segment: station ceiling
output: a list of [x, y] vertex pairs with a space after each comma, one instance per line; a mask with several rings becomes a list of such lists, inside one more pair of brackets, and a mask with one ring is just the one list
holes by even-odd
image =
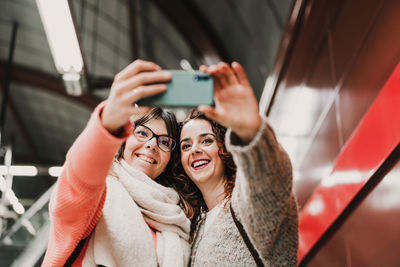
[[[257, 98], [261, 98], [265, 83], [273, 65], [286, 21], [292, 7], [292, 0], [265, 0], [249, 1], [173, 0], [169, 1], [155, 0], [116, 0], [112, 1], [98, 0], [69, 0], [85, 63], [86, 74], [89, 82], [89, 94], [77, 97], [67, 95], [59, 74], [57, 73], [35, 0], [2, 0], [0, 4], [0, 67], [1, 89], [3, 93], [6, 80], [10, 82], [9, 95], [6, 101], [6, 116], [2, 138], [2, 144], [12, 146], [12, 165], [61, 166], [64, 161], [66, 152], [86, 124], [94, 107], [107, 96], [113, 76], [136, 58], [154, 61], [166, 69], [181, 69], [181, 61], [186, 59], [195, 70], [202, 64], [213, 64], [222, 60], [227, 62], [238, 61], [243, 65], [247, 72]], [[17, 196], [23, 199], [34, 200], [56, 180], [40, 172], [38, 177], [15, 177], [13, 188]], [[8, 69], [7, 62], [13, 51], [12, 67]], [[16, 43], [12, 44], [13, 26], [16, 30]], [[7, 70], [11, 70], [11, 74], [7, 78]]]

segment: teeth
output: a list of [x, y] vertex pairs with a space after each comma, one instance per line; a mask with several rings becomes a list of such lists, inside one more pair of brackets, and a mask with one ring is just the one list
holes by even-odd
[[147, 162], [152, 164], [155, 163], [155, 159], [154, 161], [153, 159], [148, 157], [144, 155], [139, 154], [138, 157], [143, 160]]
[[195, 168], [208, 163], [210, 161], [205, 160], [202, 160], [198, 161], [192, 164], [194, 168]]

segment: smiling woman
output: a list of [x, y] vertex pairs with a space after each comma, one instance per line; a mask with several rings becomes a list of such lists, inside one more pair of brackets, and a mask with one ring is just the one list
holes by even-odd
[[61, 175], [58, 180], [49, 205], [51, 224], [49, 244], [42, 266], [186, 266], [189, 259], [189, 240], [190, 222], [181, 207], [185, 205], [176, 190], [175, 180], [171, 175], [171, 161], [176, 159], [175, 145], [178, 134], [178, 126], [174, 115], [159, 108], [137, 108], [132, 104], [144, 97], [165, 91], [166, 87], [163, 83], [170, 79], [170, 75], [160, 70], [159, 66], [153, 63], [137, 60], [127, 67], [116, 76], [107, 101], [99, 105], [92, 115], [87, 126], [70, 149]]
[[244, 71], [238, 63], [234, 63], [230, 66], [221, 62], [218, 66], [202, 67], [202, 70], [213, 75], [215, 83], [214, 93], [215, 107], [201, 106], [191, 112], [188, 118], [181, 123], [180, 144], [181, 162], [176, 163], [174, 172], [184, 185], [184, 194], [189, 204], [189, 214], [192, 222], [191, 231], [192, 248], [190, 266], [296, 266], [297, 260], [298, 229], [297, 206], [292, 191], [292, 171], [290, 161], [286, 153], [279, 144], [272, 129], [265, 118], [259, 115], [257, 103]]
[[[180, 141], [181, 159], [183, 170], [191, 179], [191, 180], [201, 192], [204, 192], [203, 199], [209, 210], [223, 199], [231, 197], [234, 181], [236, 174], [236, 167], [233, 161], [231, 154], [227, 152], [223, 141], [226, 133], [226, 128], [213, 122], [204, 115], [196, 110], [192, 110], [187, 119], [181, 123], [182, 128]], [[214, 194], [218, 195], [218, 199], [213, 197]], [[212, 191], [211, 197], [208, 197]], [[194, 223], [191, 228], [195, 227]]]

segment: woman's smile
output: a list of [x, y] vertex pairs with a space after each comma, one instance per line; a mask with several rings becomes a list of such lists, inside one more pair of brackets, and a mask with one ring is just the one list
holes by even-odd
[[156, 164], [157, 162], [156, 160], [149, 156], [142, 154], [136, 154], [137, 157], [142, 160], [148, 163], [152, 164]]
[[191, 165], [194, 170], [197, 170], [202, 169], [208, 166], [210, 162], [210, 160], [204, 159], [197, 159], [199, 160], [194, 160]]

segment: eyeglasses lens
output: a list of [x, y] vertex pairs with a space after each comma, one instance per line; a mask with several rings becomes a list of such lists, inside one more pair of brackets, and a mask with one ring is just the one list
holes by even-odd
[[173, 150], [175, 146], [175, 141], [171, 138], [167, 136], [159, 136], [153, 133], [149, 128], [140, 125], [135, 127], [134, 134], [137, 139], [142, 142], [146, 142], [156, 136], [158, 147], [161, 149], [166, 152], [169, 152]]

